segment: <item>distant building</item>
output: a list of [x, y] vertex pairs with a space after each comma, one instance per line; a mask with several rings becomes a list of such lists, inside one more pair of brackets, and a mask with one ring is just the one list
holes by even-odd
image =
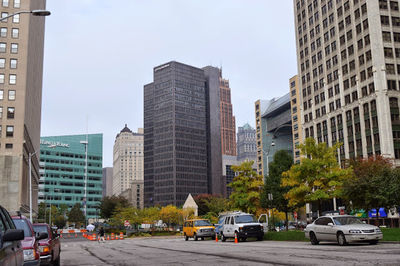
[[144, 166], [143, 168], [144, 158], [143, 129], [139, 128], [137, 133], [131, 131], [125, 123], [125, 126], [116, 137], [113, 149], [113, 184], [112, 195], [120, 195], [124, 190], [131, 188], [131, 181], [143, 181], [143, 176]]
[[293, 134], [292, 133], [293, 139], [293, 153], [294, 163], [300, 163], [300, 151], [297, 147], [302, 141], [302, 135], [303, 137], [302, 130], [301, 116], [300, 112], [301, 108], [300, 102], [301, 104], [300, 93], [300, 88], [298, 80], [298, 76], [296, 75], [289, 80], [290, 89], [291, 105], [292, 130]]
[[125, 197], [131, 205], [135, 208], [143, 209], [144, 207], [144, 196], [143, 198], [144, 192], [144, 181], [142, 180], [134, 180], [130, 182], [130, 187], [122, 192], [120, 195], [121, 196]]
[[102, 196], [104, 197], [113, 195], [112, 191], [113, 187], [113, 167], [107, 167], [103, 168], [103, 181], [102, 179], [103, 185], [103, 191]]
[[[26, 215], [30, 210], [29, 188], [29, 153], [31, 157], [32, 203], [33, 215], [37, 210], [38, 202], [39, 158], [41, 118], [43, 66], [45, 18], [28, 14], [18, 14], [1, 22], [0, 49], [0, 144], [0, 205], [12, 212], [20, 211]], [[3, 0], [1, 6], [1, 18], [21, 11], [38, 10], [46, 10], [46, 0], [24, 1], [15, 1]]]
[[226, 186], [226, 191], [224, 195], [225, 197], [229, 197], [230, 196], [232, 192], [232, 187], [231, 189], [228, 185], [232, 182], [234, 177], [235, 177], [235, 172], [231, 169], [232, 166], [240, 164], [238, 161], [236, 156], [223, 155], [223, 160], [222, 158], [223, 164], [223, 173], [224, 179]]
[[275, 152], [279, 150], [287, 150], [292, 156], [293, 152], [292, 125], [290, 98], [290, 94], [289, 93], [279, 98], [275, 98], [271, 100], [263, 101], [259, 100], [255, 102], [255, 111], [257, 134], [257, 170], [259, 174], [265, 177], [268, 173], [268, 163], [272, 162]]
[[152, 206], [157, 204], [164, 205], [171, 204], [182, 207], [189, 194], [196, 195], [206, 193], [223, 195], [225, 187], [222, 176], [220, 105], [220, 72], [218, 68], [208, 66], [201, 69], [173, 61], [153, 68], [153, 82], [144, 86], [144, 173], [145, 195], [145, 206]]
[[[96, 218], [97, 215], [96, 210], [102, 198], [102, 178], [103, 174], [102, 161], [102, 152], [103, 134], [89, 134], [87, 135], [74, 135], [43, 137], [41, 138], [40, 161], [43, 167], [39, 185], [39, 202], [45, 202], [47, 207], [54, 206], [58, 207], [62, 204], [66, 204], [70, 208], [77, 203], [81, 204], [83, 212], [85, 201], [87, 205], [87, 218]], [[85, 200], [85, 171], [86, 161], [87, 163], [87, 184], [86, 182], [87, 195]], [[81, 143], [86, 141], [87, 137], [87, 161], [85, 151], [86, 144]]]
[[238, 129], [237, 138], [237, 160], [238, 162], [242, 162], [246, 160], [256, 162], [257, 152], [256, 137], [256, 133], [255, 129], [251, 127], [247, 122], [243, 127], [239, 127]]
[[220, 69], [220, 75], [219, 79], [220, 83], [220, 106], [221, 110], [220, 114], [221, 118], [220, 117], [221, 123], [221, 139], [222, 155], [235, 156], [237, 155], [236, 140], [236, 133], [235, 116], [233, 116], [233, 113], [231, 99], [231, 90], [229, 86], [229, 80], [222, 78], [222, 69]]

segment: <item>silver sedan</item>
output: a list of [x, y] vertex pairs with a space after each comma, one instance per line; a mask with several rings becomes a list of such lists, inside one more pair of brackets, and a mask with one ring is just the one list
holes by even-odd
[[332, 216], [324, 216], [320, 217], [306, 227], [305, 232], [305, 236], [310, 239], [312, 245], [317, 245], [321, 241], [327, 241], [338, 242], [339, 245], [343, 246], [350, 242], [368, 242], [371, 244], [377, 244], [383, 237], [381, 230], [375, 226], [363, 223], [358, 217], [347, 215], [336, 215]]

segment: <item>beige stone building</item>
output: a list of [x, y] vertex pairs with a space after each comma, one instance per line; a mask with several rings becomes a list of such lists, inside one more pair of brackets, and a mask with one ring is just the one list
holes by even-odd
[[[45, 18], [28, 14], [20, 14], [0, 23], [0, 196], [0, 204], [11, 211], [20, 210], [25, 213], [29, 213], [29, 183], [28, 162], [29, 154], [39, 151], [40, 143], [41, 108], [42, 99], [43, 54], [44, 42], [44, 30]], [[0, 5], [1, 18], [20, 11], [45, 9], [45, 0], [26, 1], [16, 0], [1, 0]], [[32, 159], [33, 209], [36, 213], [37, 207], [39, 172], [38, 153]]]
[[[143, 152], [143, 129], [139, 128], [137, 133], [133, 132], [126, 125], [116, 137], [114, 146], [113, 161], [113, 195], [120, 195], [124, 191], [132, 187], [131, 186], [132, 182], [137, 181], [144, 181]], [[140, 193], [141, 202], [143, 199], [143, 193]]]
[[129, 188], [124, 190], [120, 195], [126, 198], [128, 201], [133, 207], [143, 209], [144, 207], [144, 196], [143, 198], [144, 192], [144, 180], [135, 180], [131, 181], [130, 186]]
[[379, 154], [391, 158], [400, 159], [400, 120], [399, 116], [400, 62], [400, 14], [398, 1], [376, 0], [333, 0], [319, 1], [294, 0], [298, 65], [302, 120], [304, 137], [313, 137], [320, 142], [325, 142], [331, 145], [339, 141], [344, 143], [339, 152], [339, 159], [343, 162], [345, 158], [365, 157]]
[[301, 102], [300, 95], [300, 88], [298, 82], [298, 76], [296, 75], [289, 80], [290, 91], [290, 95], [291, 99], [290, 98], [291, 107], [292, 113], [291, 111], [292, 124], [293, 146], [293, 155], [294, 163], [300, 163], [300, 151], [297, 147], [302, 141], [302, 132], [301, 115], [299, 115], [299, 112], [293, 112], [293, 110], [299, 110], [301, 109], [300, 102]]

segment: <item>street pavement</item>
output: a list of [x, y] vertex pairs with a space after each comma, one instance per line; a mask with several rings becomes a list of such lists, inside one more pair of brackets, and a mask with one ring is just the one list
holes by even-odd
[[329, 243], [313, 246], [308, 242], [251, 241], [235, 243], [231, 241], [217, 243], [211, 240], [197, 241], [190, 240], [186, 241], [181, 237], [149, 237], [109, 241], [101, 243], [84, 239], [70, 239], [62, 241], [61, 265], [111, 265], [115, 266], [124, 265], [378, 265], [400, 265], [400, 244], [392, 243], [381, 243], [377, 245], [361, 244], [353, 244], [343, 247], [333, 243]]

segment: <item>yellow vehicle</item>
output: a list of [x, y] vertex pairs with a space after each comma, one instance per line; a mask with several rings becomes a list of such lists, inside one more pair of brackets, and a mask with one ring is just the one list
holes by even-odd
[[214, 241], [215, 237], [215, 228], [208, 220], [200, 219], [191, 219], [193, 220], [188, 220], [184, 222], [184, 225], [183, 230], [185, 241], [186, 241], [190, 238], [188, 237], [193, 237], [196, 242], [200, 237], [202, 241], [206, 237], [211, 237]]

